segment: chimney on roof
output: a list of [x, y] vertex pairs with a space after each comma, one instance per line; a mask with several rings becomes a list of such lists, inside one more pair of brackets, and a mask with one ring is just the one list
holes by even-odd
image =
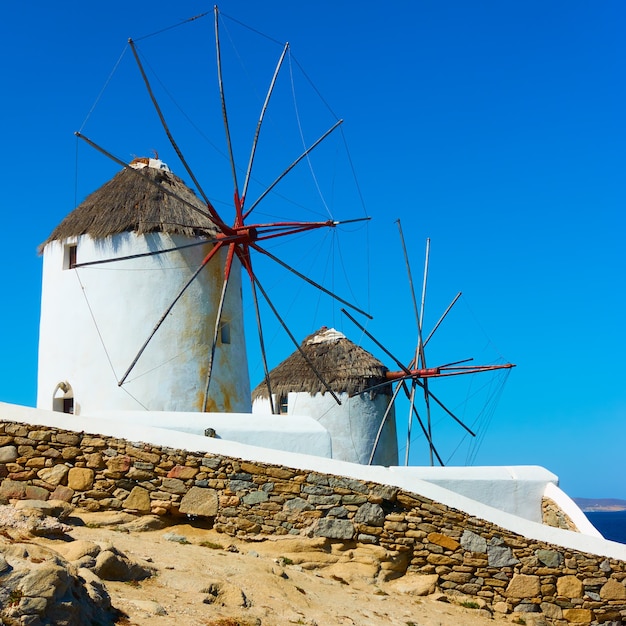
[[158, 160], [158, 154], [156, 158], [142, 157], [136, 157], [130, 162], [130, 166], [136, 169], [141, 169], [145, 167], [150, 167], [159, 170], [170, 172], [169, 166], [159, 159]]

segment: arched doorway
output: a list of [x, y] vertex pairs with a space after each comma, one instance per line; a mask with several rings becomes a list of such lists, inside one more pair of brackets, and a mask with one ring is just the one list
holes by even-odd
[[67, 382], [59, 382], [56, 387], [53, 396], [53, 411], [74, 414], [74, 394], [71, 385]]

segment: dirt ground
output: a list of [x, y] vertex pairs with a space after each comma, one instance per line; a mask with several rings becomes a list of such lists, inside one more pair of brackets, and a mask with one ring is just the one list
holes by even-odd
[[[181, 524], [158, 530], [140, 532], [95, 526], [86, 519], [86, 525], [74, 527], [69, 534], [74, 539], [114, 546], [136, 562], [147, 562], [156, 569], [156, 575], [140, 582], [105, 582], [113, 604], [127, 615], [118, 624], [126, 626], [152, 626], [175, 624], [187, 626], [280, 626], [294, 624], [314, 626], [352, 625], [421, 626], [481, 626], [511, 623], [511, 619], [497, 614], [493, 617], [473, 603], [464, 607], [449, 601], [439, 592], [426, 596], [413, 595], [397, 581], [382, 582], [373, 576], [380, 568], [378, 548], [356, 550], [340, 545], [329, 550], [322, 539], [292, 538], [247, 542], [188, 524]], [[41, 542], [63, 554], [67, 541], [42, 538]]]

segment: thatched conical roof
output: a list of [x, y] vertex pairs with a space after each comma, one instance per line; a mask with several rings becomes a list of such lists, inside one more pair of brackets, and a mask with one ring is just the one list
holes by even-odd
[[[302, 350], [334, 392], [353, 394], [361, 392], [386, 381], [387, 368], [369, 353], [349, 340], [341, 332], [323, 327], [319, 331], [307, 337], [301, 344]], [[270, 381], [272, 393], [278, 396], [285, 396], [290, 392], [325, 393], [326, 389], [307, 363], [300, 351], [296, 351], [270, 372]], [[252, 391], [252, 399], [267, 398], [269, 394], [265, 380]], [[391, 394], [391, 384], [374, 390], [378, 394]]]
[[[147, 159], [137, 159], [138, 169], [134, 171], [124, 169], [116, 174], [113, 178], [91, 194], [57, 226], [45, 242], [41, 246], [41, 250], [49, 242], [86, 234], [95, 239], [99, 239], [124, 232], [133, 232], [140, 234], [159, 232], [189, 236], [214, 236], [217, 232], [215, 225], [206, 217], [191, 207], [187, 203], [207, 214], [207, 207], [183, 181], [172, 173], [161, 162]], [[146, 165], [148, 161], [152, 164], [160, 164], [161, 168]]]

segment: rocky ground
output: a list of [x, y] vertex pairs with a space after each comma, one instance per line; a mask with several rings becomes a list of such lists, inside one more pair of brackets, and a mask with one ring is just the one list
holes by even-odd
[[0, 506], [0, 617], [6, 625], [40, 626], [44, 624], [153, 626], [175, 624], [190, 626], [280, 626], [294, 624], [325, 626], [339, 625], [432, 626], [483, 626], [514, 621], [515, 616], [491, 615], [472, 598], [442, 595], [430, 577], [409, 575], [384, 582], [390, 576], [380, 561], [381, 552], [375, 547], [330, 543], [328, 539], [286, 536], [254, 542], [241, 541], [197, 524], [187, 522], [164, 527], [160, 518], [149, 516], [139, 518], [123, 513], [90, 513], [71, 510], [62, 503], [19, 502], [13, 506]]

